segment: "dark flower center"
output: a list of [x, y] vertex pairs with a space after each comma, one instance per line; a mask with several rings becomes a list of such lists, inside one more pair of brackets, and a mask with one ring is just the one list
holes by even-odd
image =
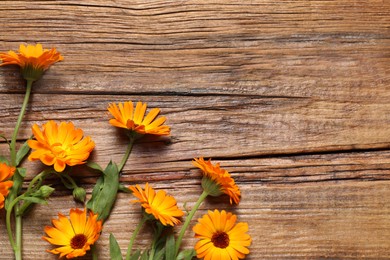
[[70, 244], [73, 249], [79, 249], [83, 248], [87, 241], [87, 237], [83, 234], [77, 234], [79, 235], [75, 235], [71, 240]]
[[224, 232], [218, 232], [214, 234], [213, 235], [211, 239], [211, 240], [215, 247], [221, 248], [225, 248], [229, 246], [229, 242], [230, 242], [228, 234], [227, 234]]

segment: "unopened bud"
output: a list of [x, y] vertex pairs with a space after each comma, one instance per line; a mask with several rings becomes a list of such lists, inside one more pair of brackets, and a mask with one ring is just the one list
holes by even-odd
[[84, 202], [86, 197], [86, 192], [84, 188], [80, 187], [76, 187], [73, 191], [73, 197], [77, 200], [81, 202]]
[[49, 197], [54, 191], [55, 189], [47, 185], [44, 185], [40, 187], [38, 191], [37, 191], [32, 194], [34, 197], [45, 198]]

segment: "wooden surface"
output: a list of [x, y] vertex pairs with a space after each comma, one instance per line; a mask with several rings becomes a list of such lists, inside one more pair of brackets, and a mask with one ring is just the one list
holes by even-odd
[[[147, 138], [137, 144], [123, 172], [122, 181], [128, 185], [149, 181], [154, 187], [167, 189], [182, 204], [193, 205], [201, 192], [199, 172], [189, 163], [195, 156], [211, 157], [232, 173], [242, 191], [242, 201], [236, 208], [216, 199], [207, 200], [198, 213], [198, 218], [209, 209], [218, 208], [236, 212], [240, 221], [248, 222], [253, 240], [249, 259], [390, 259], [390, 2], [385, 0], [295, 1], [127, 1], [123, 0], [43, 1], [0, 1], [0, 52], [18, 48], [20, 43], [41, 43], [48, 47], [56, 47], [64, 55], [65, 61], [54, 65], [34, 86], [32, 100], [20, 134], [20, 143], [31, 135], [30, 126], [34, 123], [42, 124], [50, 119], [72, 121], [97, 143], [91, 160], [105, 165], [109, 160], [119, 161], [125, 149], [125, 141], [108, 122], [108, 102], [137, 101], [147, 102], [150, 107], [160, 107], [172, 129], [171, 138]], [[45, 251], [50, 245], [41, 239], [43, 229], [58, 212], [67, 213], [71, 207], [83, 207], [72, 201], [71, 194], [53, 177], [56, 190], [47, 207], [38, 205], [24, 221], [24, 259], [58, 259]], [[1, 131], [10, 137], [22, 102], [24, 85], [17, 68], [13, 66], [0, 68], [0, 87]], [[135, 225], [139, 220], [139, 206], [130, 204], [129, 194], [120, 194], [117, 203], [98, 243], [102, 259], [108, 259], [108, 234], [113, 231], [124, 251]], [[1, 214], [0, 259], [12, 259]], [[90, 192], [97, 176], [81, 169], [77, 181]], [[40, 169], [40, 163], [26, 162], [30, 177]], [[185, 247], [191, 247], [195, 243], [192, 232], [186, 234]], [[137, 246], [146, 247], [148, 239], [139, 239]], [[1, 154], [7, 151], [6, 144], [0, 143]]]

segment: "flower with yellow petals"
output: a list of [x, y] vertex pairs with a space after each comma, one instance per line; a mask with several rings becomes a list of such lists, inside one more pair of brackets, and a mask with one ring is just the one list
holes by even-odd
[[87, 159], [94, 148], [95, 144], [89, 136], [83, 138], [83, 130], [75, 128], [72, 122], [62, 122], [58, 125], [52, 120], [43, 125], [42, 131], [36, 124], [33, 125], [32, 130], [36, 140], [28, 140], [28, 145], [33, 151], [28, 158], [31, 161], [39, 160], [46, 165], [50, 166], [54, 165], [55, 171], [60, 172], [64, 171], [66, 165], [71, 166], [82, 164], [84, 164]]
[[22, 76], [27, 80], [31, 80], [34, 81], [40, 78], [45, 70], [46, 70], [53, 64], [59, 61], [63, 60], [63, 57], [57, 52], [55, 48], [48, 50], [43, 48], [41, 44], [31, 45], [26, 45], [21, 44], [19, 49], [19, 53], [12, 51], [5, 53], [0, 53], [0, 58], [2, 62], [0, 66], [13, 64], [18, 65], [21, 69]]
[[[193, 165], [201, 169], [204, 177], [202, 181], [202, 185], [204, 189], [209, 189], [208, 192], [213, 196], [217, 196], [221, 193], [227, 194], [230, 198], [231, 205], [233, 201], [237, 204], [239, 203], [241, 195], [240, 191], [234, 180], [228, 171], [224, 169], [220, 168], [219, 163], [213, 165], [210, 158], [207, 162], [202, 158], [194, 158]], [[217, 185], [216, 189], [214, 189], [216, 183]]]
[[196, 243], [195, 248], [198, 258], [203, 258], [207, 260], [215, 259], [216, 260], [244, 259], [247, 254], [249, 254], [249, 247], [252, 241], [250, 236], [246, 233], [248, 230], [248, 223], [236, 223], [237, 216], [223, 210], [220, 212], [216, 209], [214, 212], [210, 211], [197, 221], [199, 222], [192, 228], [195, 234], [195, 238], [201, 239]]
[[5, 198], [8, 194], [9, 193], [9, 189], [13, 186], [13, 181], [9, 180], [13, 175], [15, 171], [15, 167], [11, 167], [4, 163], [0, 163], [0, 209], [4, 207], [4, 202]]
[[60, 257], [66, 256], [68, 259], [86, 255], [86, 251], [90, 250], [90, 246], [96, 242], [100, 235], [102, 228], [102, 221], [98, 220], [98, 215], [94, 214], [90, 212], [87, 218], [87, 210], [71, 209], [70, 212], [70, 220], [59, 212], [58, 219], [53, 219], [52, 223], [54, 227], [46, 226], [44, 230], [48, 237], [42, 237], [43, 239], [52, 244], [60, 247], [47, 251], [54, 254], [60, 254]]
[[146, 112], [147, 104], [138, 101], [134, 110], [133, 102], [130, 101], [118, 104], [112, 103], [108, 106], [108, 111], [115, 117], [108, 122], [115, 127], [124, 128], [141, 135], [147, 134], [158, 135], [170, 135], [170, 130], [169, 126], [163, 125], [166, 120], [166, 117], [160, 117], [156, 119], [160, 111], [160, 108], [154, 108], [144, 117]]
[[139, 199], [133, 201], [134, 203], [139, 202], [148, 214], [153, 215], [155, 219], [159, 220], [165, 226], [169, 225], [173, 226], [180, 223], [179, 218], [185, 214], [177, 207], [177, 203], [174, 197], [167, 195], [165, 191], [161, 190], [156, 193], [156, 191], [146, 183], [144, 191], [139, 185], [129, 187], [135, 197]]

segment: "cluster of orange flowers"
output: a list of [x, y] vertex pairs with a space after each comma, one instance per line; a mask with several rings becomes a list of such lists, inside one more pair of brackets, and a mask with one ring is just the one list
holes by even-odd
[[[17, 259], [21, 259], [21, 226], [12, 230], [11, 213], [15, 213], [15, 226], [20, 225], [25, 210], [33, 204], [44, 203], [54, 190], [50, 185], [44, 185], [45, 178], [52, 174], [58, 175], [67, 187], [73, 190], [74, 197], [84, 203], [86, 193], [84, 189], [77, 186], [69, 173], [72, 166], [86, 164], [91, 168], [100, 172], [101, 176], [97, 182], [91, 196], [84, 209], [70, 209], [69, 218], [59, 213], [57, 219], [52, 219], [52, 225], [44, 228], [46, 235], [42, 238], [57, 247], [48, 251], [61, 257], [72, 258], [85, 255], [88, 250], [93, 250], [94, 244], [99, 238], [105, 220], [107, 220], [118, 191], [131, 192], [136, 198], [132, 203], [140, 203], [143, 211], [143, 218], [131, 237], [125, 259], [136, 259], [148, 256], [148, 259], [190, 259], [194, 256], [206, 259], [243, 259], [248, 254], [251, 238], [248, 234], [248, 223], [236, 223], [237, 216], [224, 210], [208, 211], [192, 229], [198, 241], [193, 248], [180, 251], [181, 242], [193, 216], [203, 201], [209, 196], [228, 195], [231, 204], [240, 202], [241, 195], [240, 190], [229, 172], [208, 160], [197, 158], [192, 162], [194, 166], [200, 169], [203, 175], [202, 182], [203, 192], [187, 216], [176, 240], [173, 233], [167, 235], [166, 228], [179, 225], [185, 213], [178, 207], [175, 198], [162, 190], [156, 191], [147, 182], [143, 188], [139, 185], [121, 188], [119, 184], [119, 174], [127, 160], [133, 145], [138, 139], [147, 134], [161, 136], [170, 134], [170, 127], [164, 124], [166, 120], [164, 116], [158, 117], [161, 109], [153, 108], [146, 114], [147, 104], [138, 101], [135, 105], [130, 101], [118, 104], [114, 103], [109, 104], [108, 109], [113, 118], [108, 121], [113, 126], [123, 128], [129, 138], [129, 145], [120, 165], [110, 162], [104, 170], [98, 165], [86, 161], [96, 144], [71, 122], [61, 122], [49, 121], [41, 126], [35, 124], [31, 127], [34, 139], [29, 140], [17, 152], [15, 146], [16, 138], [24, 113], [33, 82], [39, 79], [50, 66], [64, 58], [54, 49], [46, 50], [39, 45], [20, 45], [19, 53], [12, 51], [0, 53], [1, 65], [19, 65], [23, 77], [27, 82], [26, 96], [10, 145], [10, 160], [0, 156], [0, 209], [4, 207], [7, 213], [6, 224], [10, 243]], [[151, 250], [131, 252], [136, 237], [145, 221], [152, 221], [156, 231]], [[40, 161], [48, 167], [33, 178], [26, 189], [21, 189], [26, 170], [19, 165], [27, 154], [30, 161]], [[110, 238], [110, 252], [112, 259], [122, 259], [122, 254], [113, 234]]]

